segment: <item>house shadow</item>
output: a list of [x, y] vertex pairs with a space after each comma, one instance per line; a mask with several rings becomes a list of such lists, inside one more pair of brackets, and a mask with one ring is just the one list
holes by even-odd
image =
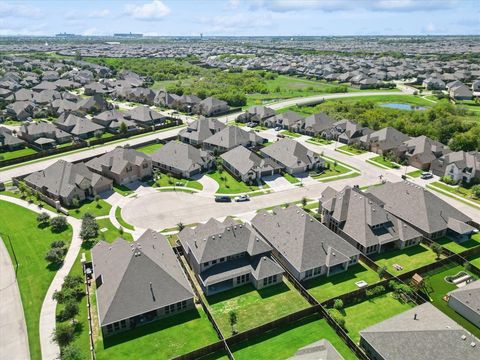
[[311, 280], [307, 281], [304, 285], [306, 289], [310, 289], [327, 284], [336, 285], [349, 281], [357, 279], [357, 274], [366, 270], [362, 265], [357, 263], [356, 265], [350, 266], [346, 271], [340, 272], [336, 274], [328, 276], [320, 276]]
[[401, 254], [410, 257], [412, 257], [429, 251], [428, 249], [420, 245], [415, 245], [415, 246], [400, 250], [387, 251], [387, 252], [376, 255], [371, 258], [375, 261], [380, 260], [387, 260], [395, 257]]
[[128, 330], [122, 333], [116, 334], [103, 338], [103, 345], [105, 349], [130, 341], [167, 329], [171, 327], [177, 326], [190, 321], [195, 320], [200, 318], [200, 314], [196, 308], [179, 314], [175, 314], [167, 318], [159, 319], [150, 323], [136, 327], [135, 329]]

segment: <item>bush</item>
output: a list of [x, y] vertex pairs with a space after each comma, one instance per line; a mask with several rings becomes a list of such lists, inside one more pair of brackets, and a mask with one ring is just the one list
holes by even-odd
[[474, 198], [480, 199], [480, 185], [475, 185], [470, 189], [472, 190], [472, 194]]
[[61, 264], [63, 261], [66, 253], [65, 249], [61, 248], [51, 248], [47, 253], [45, 257], [45, 260], [52, 264]]
[[366, 292], [367, 297], [374, 297], [380, 295], [385, 292], [385, 287], [381, 285], [379, 285], [371, 289], [367, 289]]
[[53, 334], [53, 340], [61, 347], [67, 346], [73, 339], [75, 330], [73, 325], [69, 323], [60, 323], [62, 324], [57, 324]]
[[60, 359], [63, 360], [83, 360], [82, 355], [80, 351], [77, 347], [70, 345], [61, 350], [61, 354]]
[[73, 319], [78, 315], [79, 311], [79, 307], [77, 303], [72, 299], [69, 299], [65, 304], [64, 308], [60, 311], [58, 317], [60, 321], [65, 321], [71, 319]]
[[454, 181], [452, 177], [448, 176], [444, 176], [439, 179], [446, 184], [451, 185], [456, 185], [457, 182], [455, 180]]
[[56, 233], [59, 233], [67, 229], [68, 225], [67, 220], [64, 216], [58, 216], [51, 219], [50, 223], [52, 231]]
[[377, 273], [380, 279], [382, 279], [387, 273], [387, 268], [386, 266], [382, 266], [378, 268]]
[[81, 227], [80, 236], [84, 241], [92, 239], [97, 237], [98, 233], [99, 227], [95, 219], [91, 214], [87, 213], [85, 213], [82, 219], [82, 223]]
[[343, 300], [339, 299], [335, 299], [334, 302], [334, 309], [339, 310], [343, 309], [344, 305]]
[[345, 319], [343, 315], [336, 309], [329, 309], [328, 311], [330, 315], [338, 324], [341, 327], [345, 330], [346, 330], [345, 323]]
[[44, 212], [38, 214], [37, 218], [37, 222], [42, 226], [48, 226], [50, 218], [50, 216], [48, 213]]

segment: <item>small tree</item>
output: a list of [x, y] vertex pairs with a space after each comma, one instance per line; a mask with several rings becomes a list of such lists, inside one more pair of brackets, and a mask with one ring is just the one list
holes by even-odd
[[63, 249], [57, 248], [51, 248], [47, 253], [45, 257], [45, 260], [52, 264], [59, 264], [63, 262], [64, 258], [64, 253]]
[[99, 195], [95, 195], [94, 199], [96, 203], [96, 208], [101, 208], [101, 206], [99, 202], [101, 198], [100, 197]]
[[472, 194], [474, 198], [480, 199], [480, 184], [476, 184], [478, 185], [474, 185], [471, 190], [472, 190]]
[[343, 309], [344, 305], [343, 301], [340, 299], [335, 299], [334, 302], [334, 309], [339, 310]]
[[50, 218], [50, 216], [48, 213], [44, 212], [41, 213], [37, 215], [37, 221], [41, 227], [45, 227], [48, 226]]
[[72, 207], [76, 209], [78, 209], [80, 206], [80, 202], [78, 198], [73, 198], [72, 201]]
[[64, 231], [67, 227], [67, 219], [63, 216], [59, 216], [52, 218], [50, 222], [51, 228], [53, 232], [58, 233]]
[[307, 199], [308, 198], [304, 197], [301, 199], [302, 207], [305, 207], [307, 204]]
[[127, 125], [126, 126], [125, 122], [121, 122], [120, 126], [119, 127], [119, 132], [122, 134], [126, 134], [128, 130]]
[[232, 310], [232, 311], [229, 312], [229, 321], [231, 326], [232, 334], [235, 334], [236, 332], [235, 327], [237, 323], [238, 320], [236, 312]]
[[73, 339], [75, 330], [73, 325], [70, 323], [61, 323], [56, 325], [56, 327], [53, 334], [53, 340], [61, 347], [67, 346]]
[[439, 259], [441, 254], [442, 254], [443, 248], [441, 245], [437, 243], [433, 243], [431, 247], [433, 252], [436, 254], [436, 258], [437, 260]]
[[76, 347], [72, 345], [69, 345], [61, 350], [61, 360], [82, 360], [83, 358], [79, 348]]
[[387, 271], [387, 267], [386, 266], [382, 266], [378, 268], [377, 273], [380, 279], [381, 279], [386, 275]]
[[82, 222], [80, 234], [81, 237], [84, 241], [92, 239], [96, 237], [97, 237], [98, 233], [99, 227], [94, 217], [89, 213], [85, 213], [82, 219]]
[[77, 303], [72, 299], [69, 299], [65, 304], [64, 308], [60, 311], [59, 316], [62, 322], [70, 319], [74, 320], [74, 318], [78, 315], [79, 311], [79, 307]]

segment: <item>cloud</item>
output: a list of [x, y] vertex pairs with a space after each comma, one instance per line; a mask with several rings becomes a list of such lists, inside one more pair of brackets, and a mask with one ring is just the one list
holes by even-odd
[[170, 14], [170, 10], [162, 1], [158, 0], [153, 0], [152, 2], [141, 5], [140, 6], [131, 4], [126, 5], [124, 13], [130, 15], [135, 19], [149, 21], [158, 20]]
[[34, 18], [41, 18], [43, 15], [40, 9], [35, 7], [30, 6], [26, 6], [19, 4], [15, 4], [4, 2], [0, 2], [0, 17], [4, 18], [7, 17], [11, 17]]
[[87, 16], [90, 18], [104, 18], [109, 16], [111, 12], [110, 11], [109, 9], [104, 9], [100, 10], [96, 10], [88, 13]]
[[437, 29], [435, 25], [431, 22], [430, 22], [423, 28], [423, 32], [426, 33], [431, 34], [437, 32]]

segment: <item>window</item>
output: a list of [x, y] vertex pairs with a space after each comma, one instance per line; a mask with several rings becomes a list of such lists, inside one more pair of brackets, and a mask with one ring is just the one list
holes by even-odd
[[112, 324], [108, 324], [107, 327], [107, 332], [110, 333], [113, 331], [113, 327]]
[[186, 309], [187, 307], [187, 301], [185, 300], [181, 302], [181, 305], [182, 309]]
[[132, 167], [130, 166], [129, 165], [126, 169], [126, 172], [131, 172], [132, 171]]
[[121, 320], [120, 324], [122, 329], [125, 329], [126, 327], [126, 320]]
[[307, 270], [305, 274], [305, 278], [308, 278], [312, 276], [313, 272], [311, 269], [309, 270]]
[[220, 258], [219, 262], [220, 261], [221, 262], [225, 262], [226, 259], [224, 257]]
[[211, 264], [212, 262], [212, 266], [213, 265], [217, 263], [217, 260], [212, 260]]
[[318, 268], [315, 268], [313, 273], [315, 274], [313, 275], [319, 275], [321, 272], [321, 267], [316, 267]]
[[182, 307], [182, 306], [181, 302], [180, 302], [176, 304], [177, 311], [180, 311]]
[[263, 283], [264, 286], [269, 285], [275, 283], [276, 283], [277, 279], [275, 275], [271, 276], [266, 278], [264, 278]]
[[116, 322], [115, 321], [114, 326], [115, 331], [118, 331], [120, 329], [120, 325], [119, 322]]

